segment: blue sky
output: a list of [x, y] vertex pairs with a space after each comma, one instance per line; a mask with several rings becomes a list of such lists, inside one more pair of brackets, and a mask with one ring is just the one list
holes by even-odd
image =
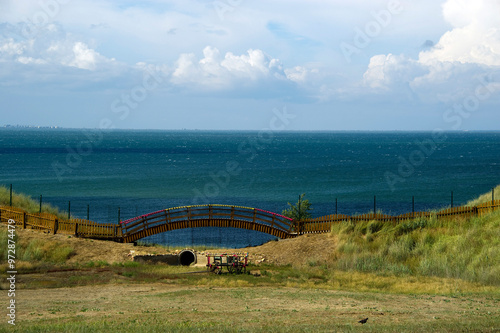
[[176, 1], [152, 0], [139, 2], [123, 1], [30, 0], [22, 1], [3, 0], [0, 5], [0, 125], [11, 124], [95, 128], [182, 129], [267, 129], [277, 111], [291, 115], [286, 130], [498, 130], [500, 122], [500, 3], [496, 0], [407, 1], [403, 0], [346, 1], [296, 0], [255, 1], [241, 0], [202, 1], [190, 0]]

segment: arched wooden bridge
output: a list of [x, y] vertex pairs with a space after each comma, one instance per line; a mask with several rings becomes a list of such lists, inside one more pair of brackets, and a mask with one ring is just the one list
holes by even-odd
[[221, 205], [196, 205], [194, 206], [185, 206], [166, 209], [143, 215], [127, 220], [120, 222], [121, 230], [121, 241], [126, 243], [133, 242], [145, 237], [164, 232], [178, 229], [202, 227], [228, 227], [259, 231], [283, 239], [297, 236], [294, 229], [294, 222], [292, 219], [279, 214], [255, 208], [239, 206]]
[[394, 216], [379, 214], [366, 214], [354, 216], [336, 214], [298, 221], [293, 220], [282, 215], [255, 208], [225, 205], [208, 205], [186, 206], [167, 209], [143, 215], [123, 221], [119, 225], [114, 223], [101, 223], [80, 219], [63, 220], [54, 215], [43, 213], [29, 213], [19, 208], [13, 207], [0, 207], [0, 222], [16, 225], [24, 229], [42, 230], [46, 232], [73, 235], [79, 237], [127, 242], [133, 242], [144, 237], [167, 231], [186, 228], [205, 227], [231, 227], [259, 231], [281, 238], [291, 238], [302, 234], [321, 233], [326, 233], [332, 230], [333, 225], [344, 222], [355, 223], [366, 221], [377, 221], [395, 224], [419, 218], [428, 218], [432, 216], [439, 220], [467, 219], [474, 216], [481, 216], [500, 209], [500, 200], [493, 200], [473, 207], [467, 206], [448, 208], [438, 212], [415, 212]]

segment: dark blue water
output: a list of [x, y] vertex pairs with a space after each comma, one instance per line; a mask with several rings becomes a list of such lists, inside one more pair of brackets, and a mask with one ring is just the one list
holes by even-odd
[[[305, 193], [313, 207], [313, 217], [335, 213], [335, 199], [338, 213], [348, 214], [365, 213], [373, 210], [376, 195], [376, 209], [389, 214], [411, 212], [413, 195], [416, 210], [425, 210], [450, 206], [452, 190], [455, 205], [462, 204], [500, 184], [500, 132], [459, 132], [434, 134], [430, 132], [290, 132], [283, 133], [182, 131], [115, 131], [48, 129], [23, 129], [1, 128], [0, 133], [0, 183], [37, 198], [42, 194], [44, 200], [67, 211], [70, 200], [72, 216], [86, 218], [88, 205], [92, 221], [111, 222], [174, 206], [209, 203], [243, 205], [279, 212], [287, 207], [287, 202], [296, 202], [300, 193]], [[255, 232], [211, 228], [174, 231], [153, 237], [152, 241], [177, 245], [197, 245], [243, 246], [265, 242], [272, 237]]]

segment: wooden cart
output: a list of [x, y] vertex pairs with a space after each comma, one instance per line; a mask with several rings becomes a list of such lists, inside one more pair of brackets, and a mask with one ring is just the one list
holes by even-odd
[[248, 265], [248, 254], [207, 254], [207, 267], [208, 271], [217, 274], [221, 274], [225, 266], [229, 273], [241, 274], [245, 272]]

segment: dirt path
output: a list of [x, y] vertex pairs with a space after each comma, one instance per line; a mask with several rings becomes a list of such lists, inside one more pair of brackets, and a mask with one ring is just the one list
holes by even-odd
[[239, 328], [251, 331], [275, 329], [279, 331], [301, 331], [306, 328], [314, 331], [349, 330], [362, 328], [359, 319], [370, 318], [364, 329], [382, 331], [461, 331], [469, 326], [480, 327], [482, 332], [494, 331], [500, 315], [498, 300], [482, 296], [455, 297], [403, 295], [288, 288], [209, 288], [153, 283], [144, 285], [104, 285], [51, 289], [20, 290], [18, 297], [18, 329], [39, 324], [73, 325], [77, 322], [84, 323], [86, 327], [100, 327], [109, 323], [113, 325], [124, 325], [124, 329], [149, 325], [171, 325], [168, 327], [180, 327], [189, 323], [194, 328], [211, 330], [217, 327]]

